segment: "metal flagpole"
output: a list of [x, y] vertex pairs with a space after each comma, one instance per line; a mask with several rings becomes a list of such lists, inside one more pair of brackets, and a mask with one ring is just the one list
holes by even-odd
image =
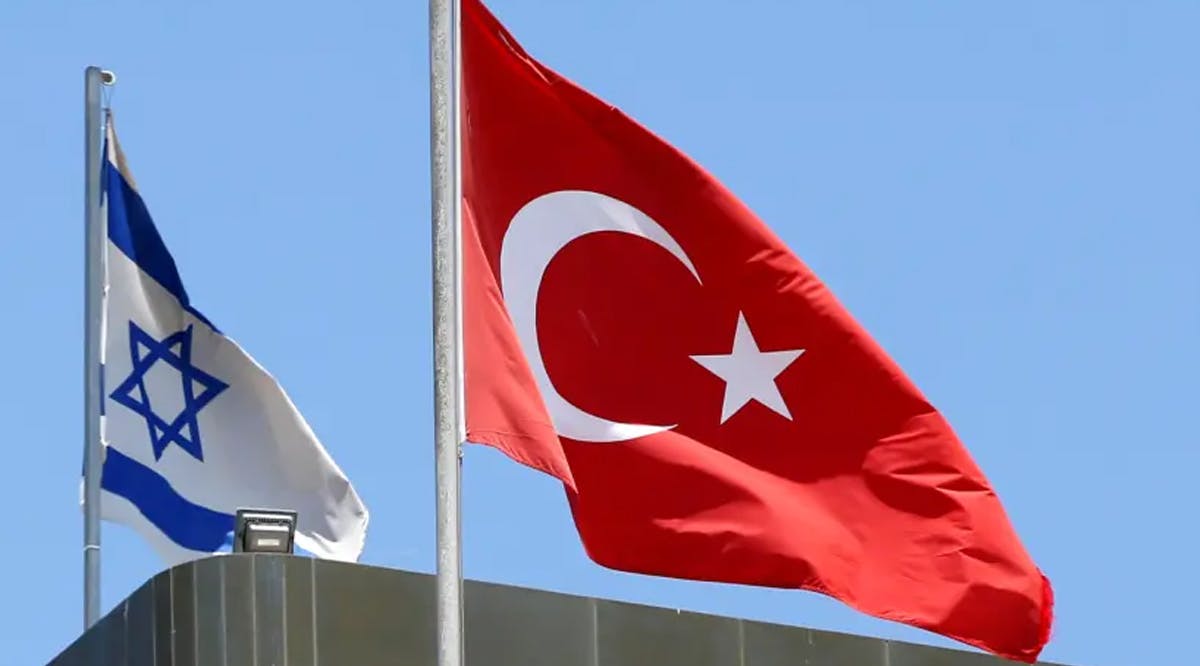
[[103, 460], [100, 426], [101, 397], [101, 350], [103, 310], [105, 228], [101, 207], [102, 114], [101, 86], [112, 84], [115, 78], [112, 74], [97, 67], [88, 67], [85, 71], [85, 261], [84, 435], [85, 441], [84, 474], [84, 611], [85, 630], [96, 623], [100, 615], [100, 476]]
[[104, 222], [101, 208], [100, 183], [101, 151], [103, 126], [100, 89], [102, 85], [112, 85], [116, 77], [98, 67], [88, 67], [84, 72], [84, 221], [85, 246], [84, 255], [84, 366], [83, 375], [84, 389], [83, 428], [84, 438], [83, 483], [83, 620], [85, 630], [100, 620], [100, 475], [103, 464], [100, 425], [101, 399], [101, 341], [103, 337], [104, 255]]
[[463, 386], [461, 294], [461, 171], [459, 159], [460, 144], [461, 0], [430, 0], [430, 68], [433, 307], [437, 567], [436, 572], [437, 666], [464, 666], [460, 505], [461, 446], [465, 438]]

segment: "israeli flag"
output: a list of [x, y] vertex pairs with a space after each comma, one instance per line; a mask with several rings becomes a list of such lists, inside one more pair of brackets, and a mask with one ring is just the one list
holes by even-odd
[[101, 509], [103, 519], [134, 527], [171, 565], [230, 549], [237, 508], [291, 509], [298, 512], [296, 546], [318, 557], [355, 562], [363, 549], [369, 514], [357, 494], [278, 383], [244, 351], [192, 306], [173, 260], [160, 237], [125, 163], [110, 118], [102, 177], [107, 220], [107, 281], [103, 346], [104, 380], [101, 433], [104, 446]]

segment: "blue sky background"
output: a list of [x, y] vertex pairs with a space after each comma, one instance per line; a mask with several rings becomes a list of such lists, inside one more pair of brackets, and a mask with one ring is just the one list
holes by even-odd
[[[491, 7], [536, 57], [620, 107], [704, 164], [761, 215], [828, 284], [953, 423], [997, 488], [1028, 548], [1056, 585], [1057, 625], [1045, 658], [1088, 666], [1182, 664], [1194, 651], [1196, 575], [1200, 292], [1200, 40], [1200, 5], [1189, 2], [1024, 1], [983, 3], [618, 0], [579, 2], [492, 0]], [[5, 159], [0, 160], [0, 219], [8, 235], [0, 248], [6, 376], [0, 386], [5, 474], [0, 493], [6, 523], [0, 557], [0, 640], [5, 664], [42, 664], [74, 638], [81, 626], [81, 517], [77, 503], [81, 444], [82, 204], [82, 69], [96, 63], [119, 72], [112, 103], [135, 175], [197, 306], [279, 378], [373, 511], [365, 562], [426, 572], [433, 568], [426, 6], [420, 1], [146, 3], [9, 0], [0, 5]], [[466, 572], [470, 577], [950, 646], [921, 631], [867, 618], [818, 595], [654, 579], [606, 571], [585, 559], [558, 485], [481, 447], [470, 448], [465, 469]], [[128, 530], [110, 525], [104, 529], [104, 603], [109, 608], [161, 567], [154, 554]]]

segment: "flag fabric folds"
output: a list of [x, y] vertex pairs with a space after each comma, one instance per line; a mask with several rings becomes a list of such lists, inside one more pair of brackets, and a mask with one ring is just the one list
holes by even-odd
[[160, 237], [125, 162], [110, 117], [102, 173], [103, 203], [107, 219], [107, 285], [104, 328], [102, 518], [135, 528], [170, 565], [230, 549], [237, 508], [278, 508], [298, 511], [296, 547], [317, 557], [355, 561], [362, 551], [369, 514], [357, 494], [276, 380], [192, 305], [172, 257]]
[[807, 267], [758, 218], [700, 166], [617, 110], [531, 58], [478, 0], [462, 0], [463, 283], [467, 438], [562, 479], [584, 547], [594, 561], [615, 569], [689, 579], [805, 589], [827, 594], [872, 615], [914, 625], [1014, 659], [1033, 661], [1050, 636], [1052, 589], [1021, 543], [993, 489], [945, 420]]

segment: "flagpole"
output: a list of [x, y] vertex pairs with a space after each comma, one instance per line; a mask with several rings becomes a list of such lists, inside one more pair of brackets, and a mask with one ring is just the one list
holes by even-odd
[[112, 84], [115, 79], [111, 73], [94, 66], [85, 69], [85, 281], [84, 416], [84, 614], [85, 630], [95, 624], [100, 616], [100, 476], [103, 460], [100, 427], [101, 405], [101, 347], [103, 314], [102, 307], [104, 274], [103, 257], [105, 233], [101, 207], [102, 111], [101, 86]]
[[430, 0], [430, 69], [433, 308], [436, 504], [436, 580], [437, 666], [463, 666], [464, 660], [460, 507], [461, 447], [466, 435], [463, 412], [461, 217], [460, 106], [461, 0]]

